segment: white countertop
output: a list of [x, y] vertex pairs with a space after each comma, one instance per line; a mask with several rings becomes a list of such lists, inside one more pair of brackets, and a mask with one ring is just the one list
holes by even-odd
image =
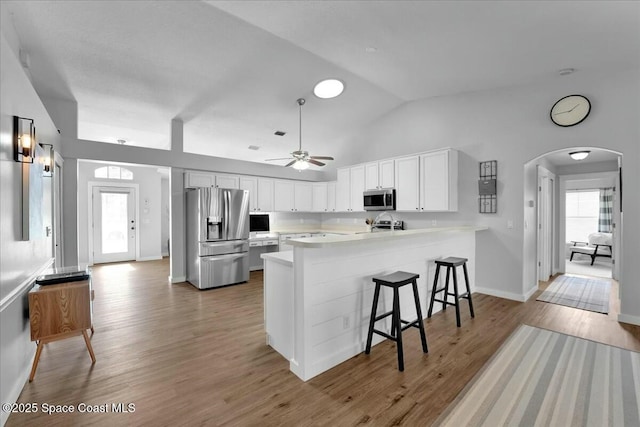
[[294, 246], [308, 248], [319, 248], [328, 247], [336, 245], [358, 243], [368, 241], [374, 241], [378, 242], [388, 240], [406, 238], [418, 235], [446, 232], [473, 232], [487, 230], [487, 226], [456, 226], [454, 227], [438, 227], [421, 229], [366, 232], [347, 235], [337, 235], [322, 237], [316, 237], [293, 239], [288, 240], [288, 243]]
[[262, 259], [276, 262], [282, 264], [292, 266], [293, 264], [293, 251], [284, 251], [280, 252], [265, 253], [260, 255]]

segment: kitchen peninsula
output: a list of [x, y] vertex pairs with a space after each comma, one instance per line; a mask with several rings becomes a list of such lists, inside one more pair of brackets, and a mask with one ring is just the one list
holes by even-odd
[[[422, 312], [425, 316], [435, 273], [435, 260], [448, 256], [467, 257], [472, 292], [475, 280], [475, 232], [488, 229], [480, 226], [462, 226], [407, 230], [401, 230], [295, 239], [289, 241], [294, 250], [260, 255], [264, 261], [264, 303], [267, 343], [290, 361], [290, 370], [305, 381], [362, 352], [365, 346], [374, 288], [372, 277], [400, 270], [419, 274], [418, 285]], [[402, 316], [406, 319], [415, 319], [416, 315], [412, 292], [408, 289], [400, 289]], [[379, 311], [391, 309], [392, 293], [384, 291], [380, 294]], [[382, 321], [377, 323], [378, 329], [390, 331], [390, 317], [385, 326]], [[383, 341], [382, 337], [374, 336], [373, 345]], [[435, 311], [439, 311], [442, 305], [436, 304]]]

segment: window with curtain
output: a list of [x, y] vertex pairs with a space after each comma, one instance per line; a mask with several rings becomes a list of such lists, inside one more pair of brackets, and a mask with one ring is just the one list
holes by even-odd
[[600, 189], [591, 189], [593, 190], [566, 191], [566, 237], [567, 241], [575, 241], [588, 242], [588, 238], [589, 234], [599, 231], [600, 207]]
[[599, 194], [599, 214], [598, 231], [601, 232], [611, 233], [612, 231], [613, 200], [614, 190], [613, 188], [601, 188]]

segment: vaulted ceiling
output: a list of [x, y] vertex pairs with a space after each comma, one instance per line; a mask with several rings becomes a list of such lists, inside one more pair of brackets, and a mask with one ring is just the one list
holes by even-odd
[[[333, 155], [336, 159], [332, 166], [357, 163], [360, 148], [348, 145], [349, 137], [405, 102], [430, 97], [538, 83], [557, 78], [557, 70], [570, 67], [581, 72], [640, 67], [639, 43], [640, 13], [639, 2], [592, 1], [99, 1], [2, 1], [2, 13], [10, 13], [21, 47], [29, 56], [28, 71], [40, 96], [74, 100], [78, 103], [79, 138], [111, 143], [123, 138], [131, 145], [169, 149], [170, 121], [176, 117], [185, 121], [185, 151], [259, 162], [271, 157], [285, 157], [298, 146], [298, 97], [308, 99], [303, 109], [303, 148], [316, 155]], [[346, 91], [336, 99], [322, 100], [311, 94], [314, 84], [327, 77], [339, 78], [346, 83]], [[286, 136], [274, 136], [276, 130], [286, 131]], [[259, 146], [260, 150], [248, 150], [249, 145]]]

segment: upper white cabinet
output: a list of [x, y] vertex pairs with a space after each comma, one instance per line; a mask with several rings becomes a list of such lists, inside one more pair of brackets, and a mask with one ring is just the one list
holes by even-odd
[[316, 182], [311, 184], [312, 188], [312, 212], [328, 212], [328, 182]]
[[450, 149], [430, 153], [422, 154], [420, 158], [421, 210], [428, 211], [458, 211], [458, 151]]
[[274, 210], [282, 212], [287, 211], [291, 212], [295, 210], [294, 199], [294, 185], [293, 181], [275, 180], [274, 183]]
[[274, 180], [272, 179], [246, 176], [241, 176], [239, 179], [239, 188], [243, 190], [248, 190], [250, 197], [250, 210], [257, 212], [269, 212], [274, 210]]
[[294, 182], [294, 211], [307, 212], [312, 211], [312, 198], [313, 192], [312, 188], [312, 183], [308, 182]]
[[357, 165], [349, 168], [338, 169], [337, 173], [336, 194], [336, 211], [348, 212], [359, 211], [364, 211], [363, 202], [363, 193], [365, 189], [365, 165]]
[[401, 211], [458, 211], [458, 154], [456, 150], [446, 149], [414, 156], [395, 159], [396, 197], [396, 210]]
[[335, 212], [336, 210], [336, 181], [332, 181], [327, 183], [327, 212]]
[[266, 178], [258, 178], [258, 188], [257, 201], [258, 211], [269, 212], [274, 210], [274, 180]]
[[239, 180], [239, 187], [241, 190], [245, 190], [249, 191], [250, 203], [250, 211], [258, 211], [258, 177], [248, 177], [242, 176]]
[[185, 174], [185, 188], [213, 187], [222, 188], [227, 188], [240, 189], [240, 177], [235, 175], [209, 173], [205, 172], [186, 171]]
[[364, 165], [365, 173], [365, 188], [368, 189], [395, 188], [395, 163], [393, 159], [388, 159], [379, 161], [367, 163]]
[[420, 211], [419, 173], [420, 161], [419, 155], [400, 158], [395, 160], [395, 177], [396, 199], [396, 211]]

